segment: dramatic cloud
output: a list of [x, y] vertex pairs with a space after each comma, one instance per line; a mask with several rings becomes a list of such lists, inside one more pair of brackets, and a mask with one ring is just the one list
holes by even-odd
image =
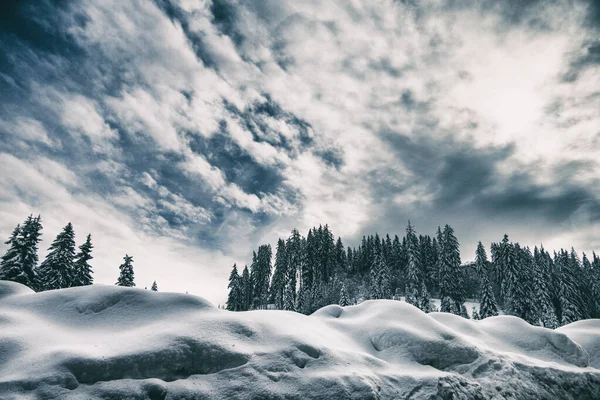
[[218, 0], [54, 1], [6, 1], [0, 8], [0, 229], [5, 237], [28, 213], [43, 214], [45, 248], [66, 222], [73, 221], [79, 242], [89, 231], [94, 235], [96, 281], [112, 285], [125, 252], [134, 255], [138, 285], [145, 286], [157, 279], [162, 289], [198, 293], [215, 302], [224, 302], [226, 279], [232, 262], [247, 263], [254, 247], [298, 228], [304, 232], [314, 224], [327, 223], [351, 245], [364, 233], [402, 233], [409, 217], [420, 232], [433, 233], [438, 224], [452, 223], [461, 242], [463, 259], [472, 259], [476, 241], [498, 241], [505, 232], [526, 245], [542, 242], [548, 248], [574, 245], [579, 251], [599, 250], [600, 190], [600, 73], [599, 10], [595, 3], [562, 1], [507, 2], [421, 1]]

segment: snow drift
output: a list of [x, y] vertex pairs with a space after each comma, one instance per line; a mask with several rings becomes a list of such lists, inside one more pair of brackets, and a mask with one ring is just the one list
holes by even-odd
[[413, 306], [397, 301], [370, 301], [351, 307], [328, 306], [309, 316], [283, 311], [256, 311], [235, 313], [217, 309], [201, 298], [189, 295], [99, 285], [36, 293], [21, 285], [10, 282], [0, 282], [0, 399], [273, 399], [286, 398], [369, 399], [389, 398], [424, 399], [589, 399], [600, 399], [600, 320], [581, 321], [555, 331], [531, 326], [516, 317], [502, 316], [475, 322], [445, 313], [425, 314]]

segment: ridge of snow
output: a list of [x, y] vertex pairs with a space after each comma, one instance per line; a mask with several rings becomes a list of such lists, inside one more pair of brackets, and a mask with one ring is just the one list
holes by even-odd
[[444, 313], [426, 314], [405, 302], [390, 300], [367, 301], [353, 307], [327, 306], [308, 316], [286, 311], [267, 311], [231, 312], [218, 309], [202, 298], [185, 294], [158, 292], [134, 288], [96, 285], [36, 293], [16, 283], [0, 281], [0, 399], [157, 399], [336, 398], [353, 399], [400, 398], [431, 399], [444, 398], [489, 399], [513, 397], [525, 399], [559, 398], [564, 399], [600, 398], [600, 320], [579, 321], [554, 331], [530, 325], [516, 317], [501, 316], [475, 321]]

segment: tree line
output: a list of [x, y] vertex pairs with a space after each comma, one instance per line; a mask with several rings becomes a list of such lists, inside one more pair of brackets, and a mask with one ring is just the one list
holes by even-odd
[[[473, 317], [478, 319], [498, 315], [499, 311], [522, 318], [531, 324], [553, 328], [582, 319], [600, 317], [600, 258], [593, 252], [591, 261], [584, 252], [581, 258], [574, 249], [550, 253], [542, 246], [532, 249], [510, 241], [506, 234], [500, 242], [490, 244], [491, 261], [482, 242], [478, 243], [473, 262], [461, 263], [459, 243], [450, 224], [438, 229], [434, 236], [418, 235], [410, 221], [402, 238], [397, 235], [381, 237], [377, 234], [363, 237], [360, 246], [346, 247], [339, 236], [336, 240], [328, 225], [311, 228], [305, 238], [295, 228], [287, 239], [278, 239], [274, 256], [270, 244], [261, 245], [253, 254], [250, 268], [246, 265], [240, 274], [235, 264], [229, 277], [227, 309], [233, 311], [273, 308], [309, 314], [328, 304], [350, 305], [369, 299], [403, 299], [426, 312], [440, 311], [453, 313], [469, 318], [464, 302], [468, 299], [479, 299], [479, 309], [473, 311]], [[432, 298], [440, 298], [439, 311], [434, 304]]]
[[[86, 240], [76, 249], [74, 229], [70, 221], [57, 236], [48, 249], [48, 253], [44, 261], [38, 266], [39, 259], [38, 250], [42, 231], [41, 216], [34, 217], [30, 215], [23, 223], [16, 226], [6, 243], [8, 247], [0, 262], [0, 280], [7, 280], [17, 282], [25, 285], [36, 291], [42, 291], [89, 285], [93, 284], [93, 270], [89, 262], [93, 258], [92, 253], [93, 247], [90, 233], [86, 236]], [[115, 285], [131, 287], [135, 286], [133, 264], [133, 258], [125, 254], [124, 261], [119, 267], [120, 273]], [[150, 290], [159, 291], [155, 280]]]

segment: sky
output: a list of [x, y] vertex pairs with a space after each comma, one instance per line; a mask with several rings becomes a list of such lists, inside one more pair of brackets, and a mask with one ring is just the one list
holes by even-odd
[[73, 223], [79, 245], [89, 233], [93, 234], [95, 282], [114, 285], [124, 254], [133, 255], [137, 286], [149, 287], [155, 279], [161, 291], [187, 291], [223, 305], [228, 277], [233, 262], [243, 267], [260, 243], [274, 243], [295, 228], [305, 235], [310, 227], [325, 223], [348, 244], [357, 245], [362, 234], [403, 234], [409, 218], [419, 234], [434, 234], [438, 225], [451, 224], [460, 240], [462, 261], [472, 260], [479, 239], [487, 246], [507, 233], [512, 240], [531, 246], [542, 243], [548, 249], [571, 248], [589, 253], [600, 250], [600, 3], [591, 1], [329, 0], [80, 0], [6, 0], [0, 6], [0, 231], [3, 241], [28, 214], [41, 214], [44, 228], [41, 256], [67, 222]]

